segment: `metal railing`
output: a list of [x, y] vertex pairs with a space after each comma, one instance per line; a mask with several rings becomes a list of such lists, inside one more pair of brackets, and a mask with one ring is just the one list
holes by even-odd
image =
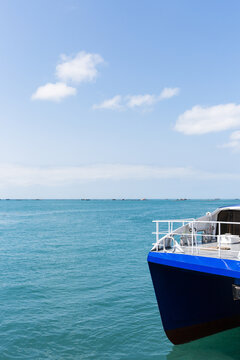
[[[175, 220], [155, 220], [152, 222], [156, 223], [156, 231], [152, 233], [156, 236], [156, 241], [153, 245], [152, 251], [171, 252], [190, 253], [193, 255], [211, 256], [206, 253], [210, 251], [213, 255], [212, 256], [221, 258], [226, 256], [240, 259], [240, 232], [237, 236], [230, 233], [221, 234], [221, 225], [226, 224], [233, 226], [234, 225], [238, 225], [240, 230], [240, 222], [229, 222], [209, 220], [181, 219], [177, 219]], [[167, 229], [164, 229], [164, 224], [167, 225]]]

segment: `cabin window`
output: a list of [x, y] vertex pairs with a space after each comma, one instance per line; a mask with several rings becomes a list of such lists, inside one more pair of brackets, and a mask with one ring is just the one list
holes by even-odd
[[[220, 212], [219, 212], [217, 221], [228, 222], [238, 222], [240, 223], [240, 211], [238, 210], [224, 210]], [[221, 229], [221, 234], [230, 233], [233, 235], [240, 235], [240, 224], [225, 224], [221, 224], [220, 231]], [[220, 234], [219, 233], [219, 224], [217, 224], [216, 235]]]

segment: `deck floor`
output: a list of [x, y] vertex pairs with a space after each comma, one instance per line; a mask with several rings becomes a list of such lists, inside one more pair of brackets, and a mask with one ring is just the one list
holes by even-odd
[[[219, 250], [217, 242], [213, 242], [204, 244], [198, 244], [197, 248], [195, 245], [192, 249], [192, 246], [181, 246], [181, 247], [185, 254], [189, 255], [193, 255], [209, 257], [228, 259], [236, 260], [240, 260], [240, 255], [238, 258], [238, 255], [240, 251], [240, 243], [234, 244], [222, 244], [221, 247], [220, 252]], [[168, 249], [170, 250], [166, 250], [166, 252], [171, 253], [181, 253], [177, 250], [175, 251], [172, 249]], [[158, 251], [163, 253], [163, 250]]]

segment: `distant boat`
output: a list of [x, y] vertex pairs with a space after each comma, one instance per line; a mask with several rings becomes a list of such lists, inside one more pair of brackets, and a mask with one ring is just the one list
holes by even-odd
[[[197, 219], [169, 220], [156, 220], [156, 241], [148, 256], [148, 262], [165, 333], [173, 344], [181, 344], [225, 330], [240, 326], [240, 205], [220, 208]], [[168, 228], [165, 232], [164, 225]]]

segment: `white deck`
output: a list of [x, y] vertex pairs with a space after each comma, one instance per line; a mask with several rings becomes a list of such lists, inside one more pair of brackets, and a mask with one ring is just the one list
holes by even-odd
[[200, 256], [217, 258], [222, 257], [220, 258], [225, 259], [240, 260], [238, 257], [238, 253], [240, 252], [240, 243], [236, 244], [228, 245], [222, 245], [221, 248], [219, 257], [219, 250], [217, 241], [212, 243], [204, 244], [198, 244], [198, 247], [194, 247], [193, 250], [191, 246], [182, 246], [182, 248], [183, 252], [181, 252], [176, 249], [177, 250], [171, 249], [166, 249], [165, 251], [161, 250], [156, 252], [164, 253], [162, 252], [169, 253], [182, 253], [187, 255]]

